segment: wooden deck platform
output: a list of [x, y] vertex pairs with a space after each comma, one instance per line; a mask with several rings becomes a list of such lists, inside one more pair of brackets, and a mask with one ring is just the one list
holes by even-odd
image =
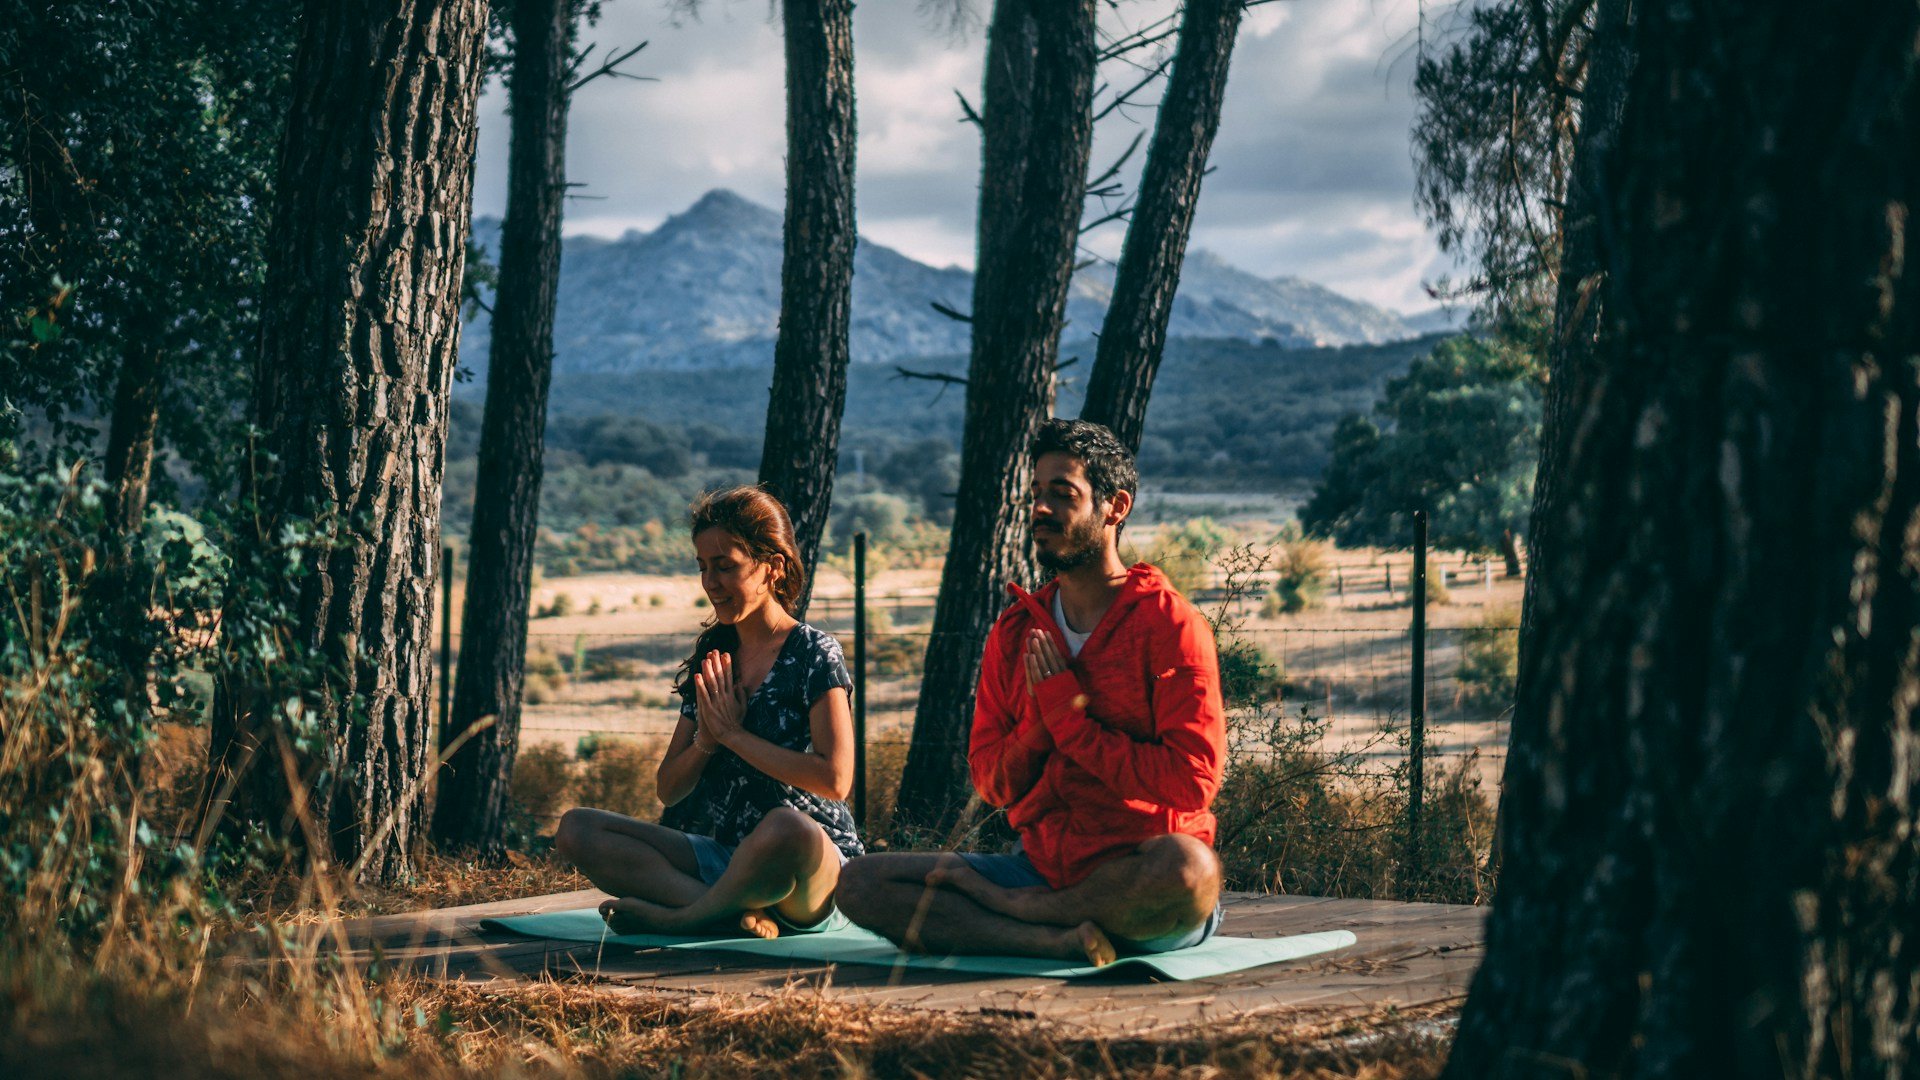
[[1130, 976], [1071, 982], [806, 962], [772, 968], [762, 959], [716, 951], [622, 949], [480, 932], [478, 923], [488, 917], [594, 906], [605, 894], [588, 890], [480, 905], [356, 920], [343, 926], [354, 950], [424, 974], [461, 979], [568, 979], [705, 998], [816, 992], [834, 999], [895, 1007], [1039, 1018], [1114, 1034], [1147, 1034], [1197, 1023], [1279, 1013], [1315, 1023], [1387, 1010], [1442, 1006], [1462, 998], [1480, 955], [1485, 907], [1234, 893], [1225, 897], [1224, 935], [1267, 937], [1341, 929], [1353, 931], [1358, 943], [1336, 952], [1205, 980], [1161, 983]]

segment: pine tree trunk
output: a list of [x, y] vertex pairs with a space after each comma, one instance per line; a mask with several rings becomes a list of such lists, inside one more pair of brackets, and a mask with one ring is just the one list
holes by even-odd
[[440, 776], [433, 820], [434, 839], [443, 846], [471, 849], [487, 859], [501, 858], [511, 781], [518, 744], [547, 404], [553, 357], [553, 329], [560, 269], [570, 54], [574, 22], [570, 0], [510, 0], [514, 42], [509, 92], [512, 123], [507, 208], [503, 225], [461, 628], [461, 645], [448, 723], [439, 738], [444, 749], [488, 716], [496, 720], [454, 752]]
[[1705, 1], [1634, 9], [1634, 68], [1618, 145], [1596, 194], [1607, 276], [1604, 322], [1578, 393], [1533, 569], [1538, 595], [1521, 677], [1505, 796], [1504, 864], [1486, 948], [1448, 1065], [1449, 1076], [1912, 1076], [1920, 1030], [1920, 791], [1919, 567], [1912, 556], [1920, 506], [1920, 283], [1910, 271], [1907, 212], [1920, 194], [1920, 9], [1890, 5], [1826, 7]]
[[[856, 234], [854, 192], [856, 143], [851, 0], [787, 0], [783, 5], [787, 71], [787, 185], [780, 321], [759, 479], [788, 506], [802, 562], [814, 567], [829, 513], [846, 391], [852, 277]], [[794, 615], [803, 614], [811, 593], [810, 581]]]
[[966, 757], [975, 687], [985, 636], [1008, 601], [1003, 585], [1034, 578], [1027, 528], [1032, 439], [1047, 410], [1086, 187], [1092, 128], [1091, 101], [1096, 54], [1093, 0], [1001, 0], [995, 6], [989, 37], [983, 108], [983, 152], [972, 348], [956, 509], [896, 815], [903, 824], [944, 831], [958, 821], [972, 795]]
[[[306, 846], [310, 859], [365, 860], [367, 876], [388, 881], [406, 871], [425, 819], [415, 799], [432, 755], [432, 624], [439, 557], [438, 517], [471, 181], [485, 8], [483, 0], [315, 0], [305, 11], [275, 202], [255, 406], [264, 440], [249, 491], [259, 505], [263, 546], [304, 520], [334, 529], [336, 546], [299, 578], [266, 582], [292, 606], [292, 642], [327, 659], [334, 673], [303, 702], [312, 739], [294, 740], [280, 722], [271, 664], [252, 683], [226, 687], [216, 719], [214, 751], [221, 768], [248, 766], [231, 809], [235, 815]], [[262, 552], [241, 552], [239, 574], [261, 567]], [[289, 752], [299, 783], [291, 785], [281, 766]]]
[[1153, 382], [1162, 358], [1178, 282], [1211, 146], [1219, 125], [1230, 60], [1245, 0], [1189, 0], [1184, 7], [1174, 62], [1157, 117], [1135, 209], [1130, 220], [1081, 415], [1083, 419], [1106, 425], [1129, 450], [1138, 451]]

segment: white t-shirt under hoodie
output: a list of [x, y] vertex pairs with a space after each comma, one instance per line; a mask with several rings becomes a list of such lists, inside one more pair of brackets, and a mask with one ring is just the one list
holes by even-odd
[[1083, 633], [1076, 632], [1069, 623], [1064, 613], [1060, 592], [1056, 588], [1052, 606], [1052, 613], [1067, 642], [1071, 655], [1077, 656], [1090, 635], [1090, 631]]

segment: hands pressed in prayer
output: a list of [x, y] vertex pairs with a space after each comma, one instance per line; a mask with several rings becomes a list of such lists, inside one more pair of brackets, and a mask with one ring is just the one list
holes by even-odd
[[1035, 628], [1030, 633], [1025, 653], [1026, 679], [1029, 692], [1034, 693], [1039, 684], [1052, 676], [1069, 670], [1068, 664], [1050, 635], [1043, 630]]
[[707, 654], [695, 679], [698, 726], [695, 735], [696, 744], [711, 753], [701, 739], [711, 740], [715, 747], [732, 745], [745, 731], [742, 721], [747, 694], [736, 679], [730, 655], [715, 649]]

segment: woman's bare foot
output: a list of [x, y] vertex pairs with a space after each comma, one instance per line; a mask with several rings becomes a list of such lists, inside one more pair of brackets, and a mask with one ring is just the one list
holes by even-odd
[[1063, 952], [1069, 960], [1083, 958], [1096, 967], [1112, 963], [1117, 957], [1117, 951], [1103, 930], [1095, 922], [1088, 921], [1063, 933]]
[[929, 886], [950, 888], [963, 894], [990, 911], [1024, 921], [1039, 922], [1032, 902], [1042, 893], [1051, 891], [1043, 888], [1009, 889], [990, 881], [971, 866], [962, 862], [956, 865], [942, 866], [928, 872], [925, 879]]
[[764, 939], [774, 939], [780, 935], [779, 924], [762, 909], [754, 909], [743, 912], [739, 921], [739, 927], [751, 935]]
[[631, 897], [609, 899], [600, 905], [599, 912], [615, 934], [678, 933], [684, 929], [676, 918], [680, 910]]

